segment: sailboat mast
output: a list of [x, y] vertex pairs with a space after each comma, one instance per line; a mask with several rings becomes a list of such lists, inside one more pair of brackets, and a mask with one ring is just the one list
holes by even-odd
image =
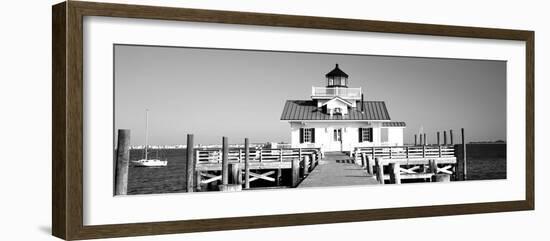
[[148, 160], [148, 111], [150, 110], [146, 109], [146, 114], [145, 118], [146, 116], [145, 135], [145, 160]]

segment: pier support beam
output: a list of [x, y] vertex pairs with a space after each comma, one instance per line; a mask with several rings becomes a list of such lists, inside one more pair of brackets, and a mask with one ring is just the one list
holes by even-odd
[[239, 163], [229, 163], [230, 176], [231, 184], [241, 184], [242, 186], [242, 180], [241, 176], [242, 176]]
[[292, 161], [292, 166], [291, 164], [292, 169], [291, 182], [291, 187], [296, 187], [298, 183], [299, 179], [300, 171], [300, 160], [296, 159], [295, 159], [293, 160]]
[[[193, 176], [195, 171], [194, 160], [194, 138], [193, 134], [189, 134], [188, 133], [187, 138], [186, 163], [186, 188], [187, 192], [193, 192], [194, 187], [193, 182], [194, 184], [194, 178]], [[200, 182], [195, 185], [200, 186]]]
[[467, 150], [466, 146], [465, 133], [464, 128], [461, 128], [461, 138], [462, 144], [463, 162], [463, 174], [462, 178], [463, 180], [467, 180]]
[[249, 189], [250, 187], [250, 171], [249, 154], [250, 153], [249, 146], [249, 139], [247, 138], [245, 138], [245, 189]]
[[380, 158], [375, 158], [375, 163], [377, 179], [378, 180], [380, 184], [384, 184], [384, 180], [383, 165]]
[[117, 155], [116, 163], [115, 182], [115, 195], [126, 195], [127, 193], [128, 178], [129, 162], [130, 153], [129, 149], [130, 145], [130, 130], [126, 129], [119, 129], [118, 132]]
[[399, 163], [390, 163], [390, 182], [396, 184], [401, 184], [400, 167]]
[[374, 159], [372, 157], [368, 156], [367, 155], [366, 164], [367, 168], [367, 172], [371, 175], [374, 175], [373, 167], [374, 165]]
[[367, 157], [366, 153], [361, 153], [361, 166], [365, 169], [367, 169]]
[[228, 154], [229, 148], [228, 143], [228, 139], [227, 137], [223, 137], [222, 140], [222, 183], [223, 185], [227, 185], [229, 180], [228, 173], [229, 170], [227, 169], [229, 168], [228, 164]]
[[306, 155], [304, 158], [303, 164], [304, 166], [303, 171], [303, 175], [301, 176], [304, 176], [308, 175], [309, 171], [310, 159], [310, 157]]

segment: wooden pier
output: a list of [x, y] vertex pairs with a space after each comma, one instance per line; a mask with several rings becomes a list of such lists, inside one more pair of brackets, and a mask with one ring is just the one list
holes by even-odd
[[272, 182], [274, 186], [280, 186], [283, 181], [282, 170], [290, 169], [290, 175], [285, 178], [290, 178], [290, 187], [296, 187], [300, 180], [316, 167], [322, 156], [320, 149], [316, 148], [291, 148], [269, 149], [249, 149], [247, 139], [243, 148], [229, 148], [224, 137], [224, 143], [221, 149], [198, 149], [194, 150], [195, 172], [195, 182], [194, 186], [197, 191], [207, 188], [210, 183], [210, 189], [215, 189], [216, 183], [221, 183], [220, 191], [234, 191], [242, 189], [243, 185], [245, 189], [250, 188], [250, 183], [261, 180]]
[[[276, 149], [250, 148], [247, 137], [242, 147], [230, 148], [228, 138], [223, 136], [221, 148], [194, 148], [193, 135], [187, 135], [186, 169], [185, 174], [187, 192], [200, 191], [236, 191], [251, 189], [251, 183], [258, 181], [269, 182], [273, 184], [261, 188], [282, 187], [317, 187], [359, 185], [382, 184], [397, 184], [414, 181], [447, 182], [453, 180], [466, 180], [466, 147], [463, 129], [461, 129], [462, 143], [453, 145], [452, 133], [450, 145], [447, 145], [447, 134], [443, 132], [443, 146], [437, 137], [438, 144], [427, 145], [425, 136], [421, 135], [421, 145], [407, 146], [384, 146], [358, 147], [346, 155], [342, 152], [325, 154], [318, 148], [282, 148]], [[120, 130], [117, 151], [115, 194], [126, 194], [129, 157], [130, 130]]]
[[416, 179], [422, 181], [442, 181], [459, 180], [461, 179], [457, 172], [458, 168], [461, 164], [460, 159], [457, 158], [457, 152], [455, 146], [449, 145], [423, 145], [421, 146], [392, 146], [364, 147], [356, 148], [352, 155], [356, 163], [360, 164], [370, 175], [376, 175], [377, 179], [380, 184], [389, 183], [401, 183], [401, 180]]
[[378, 182], [372, 174], [368, 174], [362, 166], [356, 164], [354, 159], [353, 159], [341, 152], [337, 152], [333, 153], [326, 153], [324, 158], [320, 161], [318, 166], [297, 186], [300, 187], [319, 187], [338, 186], [361, 185], [367, 185], [378, 184]]

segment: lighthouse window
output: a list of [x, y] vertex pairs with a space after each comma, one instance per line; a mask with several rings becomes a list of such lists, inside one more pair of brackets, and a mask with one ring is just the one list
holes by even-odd
[[315, 129], [313, 128], [300, 128], [300, 143], [314, 143], [315, 141]]
[[341, 77], [335, 77], [334, 81], [334, 85], [339, 85], [337, 86], [341, 85]]
[[373, 142], [372, 128], [359, 128], [359, 142], [364, 142], [368, 141], [369, 142]]
[[328, 85], [331, 86], [333, 85], [333, 79], [329, 78], [328, 81]]

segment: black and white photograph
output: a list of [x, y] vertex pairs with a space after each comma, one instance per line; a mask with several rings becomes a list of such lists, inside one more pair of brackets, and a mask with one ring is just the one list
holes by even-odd
[[507, 178], [506, 134], [506, 62], [498, 60], [435, 58], [252, 50], [114, 44], [114, 127], [113, 134], [114, 152], [113, 165], [116, 170], [113, 180], [115, 195], [199, 192], [223, 192], [334, 187], [357, 185], [427, 185], [468, 181], [499, 181]]

